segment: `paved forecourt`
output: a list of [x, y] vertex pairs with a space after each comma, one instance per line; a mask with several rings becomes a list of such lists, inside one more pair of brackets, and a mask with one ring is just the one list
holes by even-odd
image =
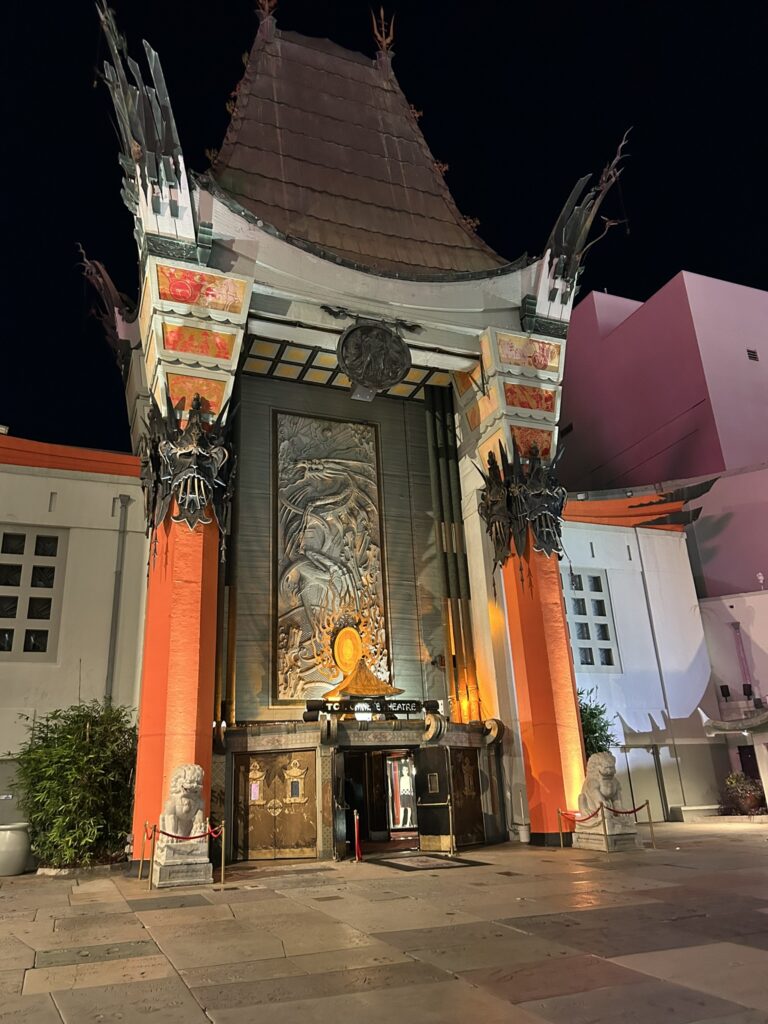
[[156, 1024], [215, 1024], [256, 1019], [262, 1024], [310, 1024], [338, 1020], [445, 1022], [611, 1024], [656, 1024], [665, 1018], [678, 1024], [768, 1024], [768, 827], [750, 826], [658, 826], [659, 849], [612, 855], [510, 846], [473, 850], [453, 860], [419, 856], [358, 864], [265, 864], [231, 869], [226, 886], [147, 892], [145, 884], [116, 873], [81, 878], [24, 876], [0, 882], [0, 1021], [36, 1024], [128, 1024], [149, 1018]]

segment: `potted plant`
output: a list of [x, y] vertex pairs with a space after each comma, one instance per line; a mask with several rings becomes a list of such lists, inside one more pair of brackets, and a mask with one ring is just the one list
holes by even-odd
[[762, 786], [760, 782], [746, 775], [742, 772], [735, 772], [726, 777], [724, 785], [723, 802], [724, 806], [742, 814], [751, 815], [758, 811], [764, 803], [764, 795]]

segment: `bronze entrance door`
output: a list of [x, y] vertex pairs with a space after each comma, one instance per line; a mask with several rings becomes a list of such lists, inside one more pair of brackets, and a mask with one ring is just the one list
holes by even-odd
[[237, 754], [235, 761], [235, 857], [241, 860], [316, 858], [317, 848], [316, 757], [314, 749], [302, 751]]
[[481, 799], [481, 788], [478, 758], [478, 750], [474, 748], [450, 748], [450, 759], [452, 780], [453, 814], [454, 831], [457, 848], [482, 844], [485, 840], [484, 820]]

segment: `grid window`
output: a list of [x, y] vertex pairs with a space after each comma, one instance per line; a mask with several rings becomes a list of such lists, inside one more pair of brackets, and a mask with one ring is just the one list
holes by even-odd
[[2, 541], [0, 548], [3, 554], [8, 554], [19, 555], [24, 553], [26, 534], [21, 534], [8, 532], [3, 534]]
[[5, 527], [0, 523], [0, 661], [52, 661], [56, 658], [66, 552], [66, 531], [39, 530], [34, 527]]
[[605, 571], [564, 569], [562, 576], [568, 623], [574, 660], [578, 672], [621, 672], [621, 668], [612, 611], [607, 577]]
[[0, 564], [0, 587], [19, 587], [21, 584], [21, 572], [22, 568], [21, 564], [10, 563], [6, 564]]
[[35, 539], [35, 556], [56, 557], [58, 548], [58, 536], [50, 535], [37, 535]]

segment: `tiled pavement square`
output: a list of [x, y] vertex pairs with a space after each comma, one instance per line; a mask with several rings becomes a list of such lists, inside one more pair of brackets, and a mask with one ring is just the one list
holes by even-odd
[[558, 1024], [566, 1020], [570, 1024], [643, 1024], [657, 1024], [661, 1020], [667, 1020], [676, 1024], [690, 1024], [739, 1012], [744, 1006], [688, 988], [663, 981], [647, 980], [638, 984], [599, 988], [591, 991], [530, 1001], [520, 1005], [536, 1018]]

